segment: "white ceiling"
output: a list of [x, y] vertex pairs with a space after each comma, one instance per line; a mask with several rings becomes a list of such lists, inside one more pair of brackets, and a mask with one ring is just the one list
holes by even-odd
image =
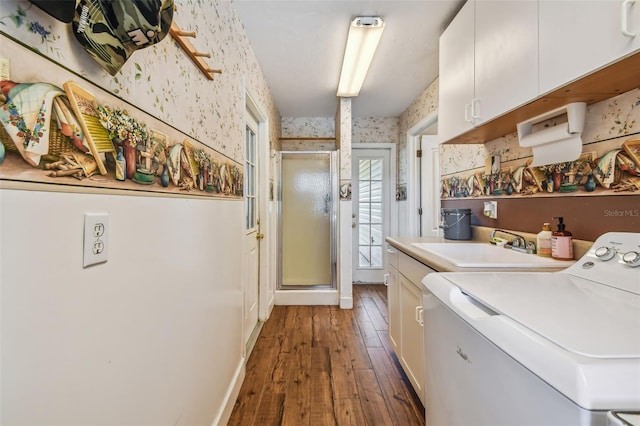
[[334, 117], [337, 105], [336, 92], [350, 20], [357, 16], [380, 16], [385, 22], [385, 29], [361, 92], [352, 102], [353, 117], [398, 117], [411, 103], [438, 76], [438, 38], [465, 0], [385, 0], [371, 1], [349, 0], [232, 0], [241, 20], [273, 95], [277, 107], [283, 117]]

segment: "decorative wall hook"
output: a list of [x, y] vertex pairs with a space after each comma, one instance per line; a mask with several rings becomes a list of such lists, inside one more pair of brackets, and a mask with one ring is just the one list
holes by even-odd
[[205, 75], [210, 80], [214, 80], [213, 74], [222, 74], [222, 70], [210, 68], [208, 64], [202, 59], [203, 57], [210, 58], [211, 54], [209, 53], [197, 52], [193, 45], [186, 38], [196, 38], [196, 32], [183, 31], [175, 22], [172, 22], [169, 32], [180, 46], [187, 54], [195, 64]]

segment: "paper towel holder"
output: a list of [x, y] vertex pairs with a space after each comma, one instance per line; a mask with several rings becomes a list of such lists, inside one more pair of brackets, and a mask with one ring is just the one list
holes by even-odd
[[[584, 128], [587, 102], [574, 102], [552, 110], [517, 124], [518, 141], [521, 147], [532, 147], [534, 160], [531, 166], [537, 166], [575, 160], [579, 157], [582, 151], [581, 135]], [[567, 114], [567, 122], [551, 127], [543, 129], [533, 133], [533, 125], [563, 114]], [[559, 152], [563, 152], [555, 162], [550, 157]]]

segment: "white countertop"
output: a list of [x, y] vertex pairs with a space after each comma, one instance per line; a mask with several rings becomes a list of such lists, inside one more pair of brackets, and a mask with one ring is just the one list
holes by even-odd
[[[452, 244], [467, 243], [490, 244], [487, 242], [472, 240], [447, 240], [441, 237], [436, 238], [420, 237], [386, 237], [387, 243], [404, 253], [435, 270], [439, 272], [552, 272], [566, 269], [566, 264], [557, 268], [538, 268], [534, 267], [530, 268], [482, 268], [458, 267], [448, 261], [444, 258], [420, 249], [412, 245], [414, 243], [443, 243]], [[533, 253], [529, 256], [536, 256]]]

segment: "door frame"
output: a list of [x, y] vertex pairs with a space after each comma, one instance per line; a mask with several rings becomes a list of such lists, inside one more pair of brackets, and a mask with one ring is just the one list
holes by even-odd
[[408, 170], [407, 183], [407, 208], [406, 217], [408, 226], [406, 230], [407, 236], [419, 236], [420, 222], [421, 218], [418, 214], [418, 210], [420, 197], [420, 185], [418, 185], [419, 173], [415, 153], [420, 143], [421, 133], [437, 123], [438, 115], [438, 110], [434, 110], [425, 117], [408, 129], [406, 136]]
[[[351, 147], [351, 158], [354, 159], [353, 150], [387, 150], [389, 154], [389, 179], [387, 191], [388, 207], [388, 226], [386, 235], [383, 236], [383, 240], [387, 235], [398, 235], [398, 213], [396, 195], [396, 168], [397, 156], [396, 158], [397, 146], [395, 143], [354, 143]], [[353, 279], [353, 272], [356, 268], [355, 263], [358, 262], [358, 257], [352, 255], [352, 281]], [[386, 250], [383, 249], [383, 269], [386, 264]], [[352, 222], [353, 220], [354, 200], [352, 200]], [[353, 253], [354, 241], [353, 240], [351, 249]], [[352, 179], [354, 184], [356, 179]], [[352, 167], [353, 169], [353, 160]]]
[[439, 237], [441, 233], [439, 226], [440, 212], [440, 183], [439, 144], [437, 135], [422, 135], [420, 138], [420, 148], [422, 152], [422, 156], [420, 159], [420, 170], [418, 171], [420, 178], [419, 184], [420, 198], [420, 206], [422, 207], [423, 213], [420, 217], [420, 237]]
[[[271, 225], [271, 212], [268, 206], [269, 200], [270, 158], [269, 119], [261, 105], [257, 102], [252, 90], [244, 83], [245, 102], [243, 114], [250, 110], [258, 125], [256, 136], [257, 140], [258, 181], [257, 190], [258, 201], [257, 206], [257, 217], [260, 222], [259, 230], [265, 237], [258, 242], [259, 255], [258, 286], [258, 321], [266, 321], [269, 317], [275, 301], [275, 282], [273, 278], [274, 266], [270, 264], [271, 254], [271, 248], [275, 242], [276, 234]], [[243, 119], [243, 134], [246, 130], [246, 120]]]
[[[338, 242], [337, 219], [339, 198], [338, 185], [338, 164], [337, 151], [279, 151], [278, 191], [279, 197], [277, 211], [278, 233], [276, 294], [281, 296], [278, 304], [290, 304], [294, 305], [305, 304], [332, 304], [338, 289], [337, 268], [337, 248]], [[285, 161], [283, 155], [303, 155], [305, 154], [325, 154], [329, 157], [331, 198], [330, 225], [330, 284], [326, 286], [282, 286], [282, 262], [283, 250], [282, 246], [283, 238], [282, 198], [283, 190], [282, 169]], [[314, 291], [326, 297], [315, 297]], [[286, 297], [287, 293], [291, 297]]]

